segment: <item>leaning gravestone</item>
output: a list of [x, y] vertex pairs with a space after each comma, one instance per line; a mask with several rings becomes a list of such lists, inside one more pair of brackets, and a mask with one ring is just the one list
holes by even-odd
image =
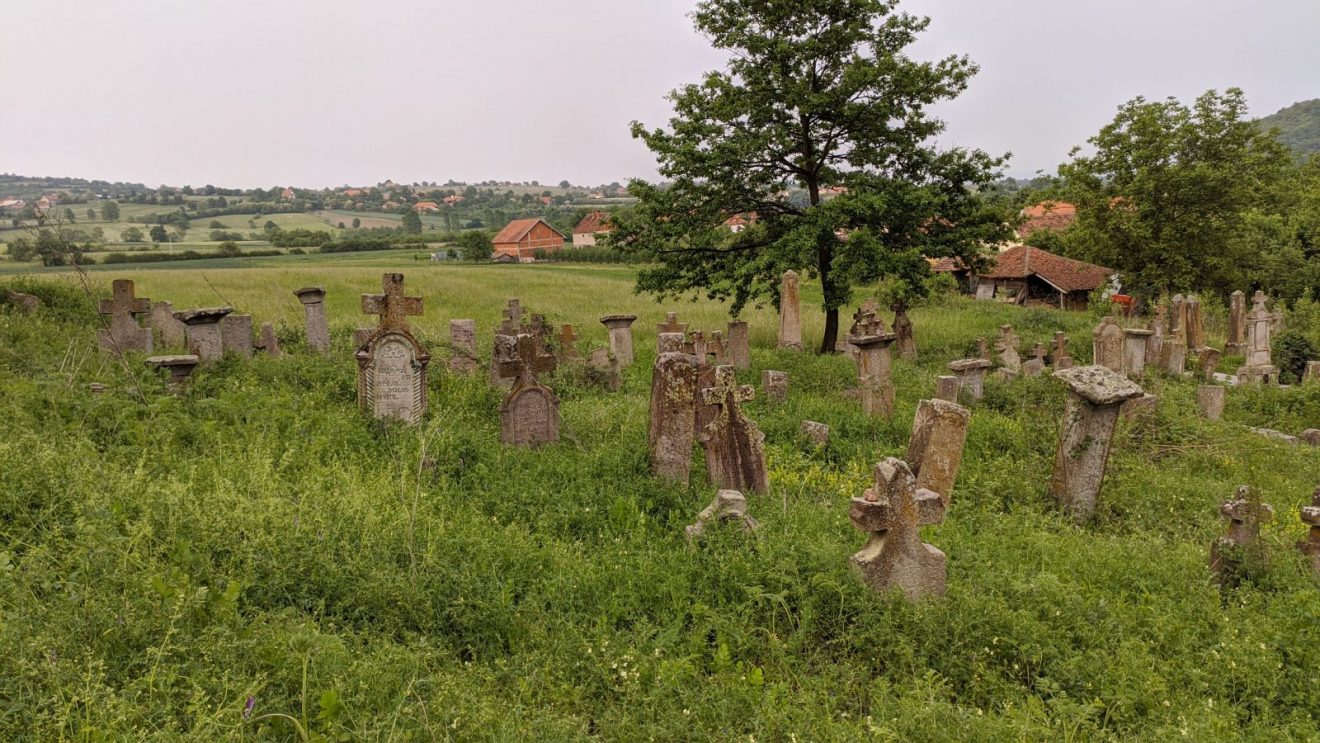
[[1094, 512], [1106, 469], [1112, 438], [1121, 406], [1127, 400], [1142, 396], [1144, 392], [1140, 386], [1103, 366], [1086, 366], [1055, 372], [1053, 376], [1064, 382], [1068, 389], [1054, 468], [1049, 484], [1049, 492], [1076, 522], [1083, 523], [1090, 520]]
[[1246, 349], [1246, 297], [1244, 292], [1239, 290], [1233, 292], [1230, 298], [1230, 308], [1225, 352], [1231, 355], [1236, 355], [1244, 353]]
[[515, 383], [500, 407], [502, 444], [518, 446], [535, 447], [559, 441], [559, 401], [554, 391], [538, 382], [537, 375], [555, 369], [554, 356], [538, 353], [536, 337], [521, 333], [516, 340], [517, 359], [507, 363], [506, 375], [515, 377]]
[[175, 317], [187, 326], [187, 347], [190, 355], [196, 355], [203, 364], [223, 359], [224, 350], [222, 332], [220, 323], [223, 318], [233, 312], [233, 308], [227, 307], [207, 308], [176, 312]]
[[942, 400], [921, 400], [918, 405], [905, 459], [916, 477], [916, 487], [937, 493], [947, 509], [962, 458], [971, 414], [969, 410], [955, 403]]
[[605, 325], [609, 332], [608, 337], [610, 352], [622, 367], [629, 367], [634, 361], [633, 341], [631, 327], [637, 318], [635, 315], [609, 315], [600, 318], [600, 322]]
[[780, 325], [778, 339], [778, 348], [802, 351], [804, 347], [802, 337], [800, 310], [800, 298], [799, 275], [791, 270], [784, 273], [781, 280], [780, 303]]
[[251, 315], [241, 315], [229, 314], [220, 321], [223, 351], [227, 353], [232, 353], [244, 358], [251, 358], [253, 349], [253, 320]]
[[420, 423], [428, 410], [427, 367], [431, 356], [412, 335], [406, 317], [423, 315], [423, 301], [421, 297], [407, 297], [404, 292], [404, 278], [401, 273], [384, 274], [382, 282], [383, 294], [361, 296], [362, 313], [379, 315], [378, 326], [363, 343], [355, 355], [358, 365], [358, 398], [360, 407], [378, 419], [396, 419], [412, 425]]
[[465, 375], [474, 373], [478, 368], [476, 340], [476, 324], [474, 319], [452, 319], [450, 323], [450, 357], [447, 366], [452, 373]]
[[112, 298], [99, 303], [99, 313], [110, 317], [109, 328], [98, 331], [98, 342], [101, 349], [115, 353], [134, 351], [150, 354], [154, 348], [151, 330], [138, 325], [137, 316], [147, 314], [152, 307], [149, 299], [134, 297], [134, 281], [119, 279], [112, 282]]
[[1307, 559], [1308, 564], [1316, 575], [1320, 577], [1320, 487], [1313, 494], [1311, 506], [1303, 506], [1300, 510], [1300, 517], [1303, 523], [1309, 527], [1307, 538], [1298, 544], [1299, 549]]
[[909, 601], [925, 596], [942, 596], [946, 589], [946, 557], [940, 550], [921, 541], [920, 527], [942, 523], [947, 505], [938, 493], [917, 487], [917, 479], [904, 461], [892, 457], [875, 465], [874, 486], [866, 490], [863, 497], [853, 498], [850, 519], [856, 529], [868, 533], [867, 543], [850, 560], [866, 584], [879, 593], [898, 587]]
[[710, 406], [719, 406], [717, 415], [698, 435], [705, 451], [708, 473], [711, 483], [720, 488], [735, 489], [745, 493], [769, 493], [769, 486], [764, 447], [764, 435], [755, 424], [742, 413], [741, 404], [754, 398], [755, 390], [750, 385], [741, 386], [737, 383], [735, 371], [732, 366], [720, 366], [714, 370], [714, 386], [701, 390], [702, 402]]
[[727, 363], [737, 369], [744, 370], [750, 368], [750, 348], [749, 325], [744, 321], [730, 321], [727, 326]]
[[310, 349], [318, 353], [327, 353], [329, 349], [329, 332], [324, 302], [326, 291], [320, 287], [307, 287], [296, 290], [294, 294], [304, 306], [307, 344]]
[[699, 360], [695, 356], [682, 352], [683, 334], [677, 332], [660, 334], [657, 344], [660, 352], [653, 365], [648, 439], [651, 471], [654, 476], [684, 484], [688, 483], [696, 431], [695, 427]]
[[1198, 349], [1199, 359], [1199, 367], [1203, 378], [1206, 382], [1210, 382], [1214, 380], [1214, 376], [1222, 357], [1222, 352], [1209, 346]]
[[587, 362], [588, 375], [592, 383], [603, 387], [612, 393], [622, 388], [622, 377], [618, 359], [605, 348], [597, 348], [592, 350]]
[[166, 349], [181, 349], [186, 348], [186, 326], [174, 317], [174, 310], [170, 302], [154, 302], [147, 323], [158, 336], [159, 346]]
[[1243, 564], [1244, 552], [1258, 542], [1261, 524], [1270, 521], [1273, 516], [1273, 509], [1269, 504], [1262, 503], [1245, 484], [1239, 488], [1234, 498], [1220, 505], [1220, 513], [1229, 523], [1226, 535], [1218, 538], [1211, 544], [1209, 566], [1216, 582], [1222, 585], [1236, 585], [1240, 570]]

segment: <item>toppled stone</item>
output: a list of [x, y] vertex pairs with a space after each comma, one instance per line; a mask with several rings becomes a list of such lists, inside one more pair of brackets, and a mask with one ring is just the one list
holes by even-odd
[[735, 490], [720, 490], [712, 503], [699, 514], [695, 523], [684, 528], [689, 541], [698, 541], [703, 537], [708, 526], [713, 522], [720, 523], [735, 522], [740, 524], [745, 531], [750, 532], [760, 527], [758, 522], [747, 513], [747, 502], [743, 494]]
[[807, 420], [801, 421], [800, 431], [814, 446], [821, 447], [827, 445], [830, 433], [830, 428], [827, 424]]

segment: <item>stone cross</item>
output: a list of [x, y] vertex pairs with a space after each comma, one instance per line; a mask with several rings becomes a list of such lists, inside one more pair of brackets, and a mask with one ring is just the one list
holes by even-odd
[[709, 524], [713, 522], [719, 523], [732, 522], [739, 523], [745, 531], [751, 532], [759, 527], [758, 522], [747, 513], [747, 502], [742, 493], [734, 490], [720, 490], [712, 503], [699, 514], [695, 523], [684, 528], [689, 542], [695, 542], [702, 538]]
[[1306, 557], [1313, 572], [1320, 576], [1320, 487], [1313, 494], [1311, 506], [1303, 506], [1300, 510], [1300, 518], [1309, 528], [1307, 538], [1298, 543], [1298, 548]]
[[98, 341], [101, 349], [117, 353], [136, 351], [150, 354], [153, 349], [152, 331], [139, 325], [136, 316], [150, 313], [151, 303], [149, 299], [135, 297], [134, 282], [126, 279], [119, 279], [112, 282], [112, 299], [100, 301], [98, 309], [99, 314], [110, 316], [109, 329], [98, 330]]
[[1149, 339], [1154, 333], [1148, 329], [1130, 328], [1123, 329], [1124, 337], [1124, 342], [1122, 359], [1123, 363], [1123, 372], [1132, 379], [1139, 379], [1143, 377], [1147, 361], [1146, 353], [1149, 345]]
[[379, 316], [376, 332], [397, 331], [411, 332], [407, 318], [409, 316], [419, 316], [423, 314], [423, 299], [419, 297], [409, 297], [404, 295], [404, 275], [397, 273], [386, 273], [382, 280], [383, 294], [361, 296], [361, 310], [363, 314], [374, 314]]
[[452, 373], [465, 375], [475, 372], [478, 368], [476, 340], [476, 324], [474, 319], [451, 319], [450, 324], [450, 357], [448, 361], [448, 368]]
[[538, 353], [542, 355], [552, 355], [551, 341], [553, 330], [543, 314], [532, 314], [528, 327], [523, 331], [533, 336], [537, 346]]
[[727, 347], [726, 351], [727, 363], [737, 369], [744, 370], [750, 368], [750, 349], [749, 326], [746, 321], [730, 321], [727, 326]]
[[513, 387], [501, 406], [501, 441], [509, 445], [534, 447], [559, 440], [559, 400], [551, 390], [538, 382], [537, 375], [551, 371], [556, 368], [554, 356], [539, 354], [536, 338], [529, 334], [518, 334], [516, 344], [517, 357], [514, 361], [502, 362], [505, 366], [503, 374], [517, 378]]
[[1043, 374], [1046, 364], [1046, 359], [1048, 352], [1043, 344], [1037, 342], [1031, 351], [1032, 359], [1023, 363], [1021, 369], [1023, 376], [1028, 377], [1037, 377]]
[[953, 488], [961, 463], [971, 414], [969, 410], [955, 403], [942, 400], [921, 400], [918, 405], [905, 459], [916, 477], [916, 487], [937, 493], [947, 509], [950, 502]]
[[232, 353], [244, 358], [251, 358], [253, 350], [253, 320], [251, 315], [245, 315], [229, 314], [220, 321], [223, 351], [227, 353]]
[[1062, 331], [1055, 331], [1053, 345], [1054, 347], [1051, 359], [1052, 364], [1056, 371], [1074, 367], [1073, 359], [1069, 356], [1067, 348], [1069, 339], [1066, 333]]
[[897, 336], [897, 341], [899, 357], [905, 360], [914, 361], [918, 359], [918, 352], [915, 340], [913, 323], [908, 316], [906, 308], [900, 304], [894, 307], [895, 316], [892, 327], [894, 332]]
[[609, 332], [609, 351], [616, 358], [621, 368], [629, 366], [634, 362], [633, 340], [631, 327], [637, 318], [635, 315], [608, 315], [600, 318], [600, 322], [605, 325]]
[[580, 359], [580, 355], [576, 347], [576, 342], [581, 338], [576, 332], [574, 326], [570, 324], [562, 324], [558, 340], [561, 356], [566, 360], [575, 360]]
[[710, 406], [718, 406], [718, 414], [699, 434], [706, 456], [708, 474], [711, 482], [718, 487], [738, 490], [745, 493], [769, 493], [769, 486], [764, 447], [764, 435], [755, 424], [742, 413], [741, 403], [754, 399], [755, 391], [751, 385], [738, 385], [733, 366], [719, 366], [714, 369], [714, 386], [701, 390], [702, 402]]
[[938, 493], [918, 488], [916, 478], [905, 462], [891, 457], [877, 464], [874, 473], [874, 486], [866, 490], [863, 496], [852, 500], [850, 519], [856, 529], [869, 534], [866, 545], [849, 560], [866, 584], [879, 593], [898, 587], [909, 601], [926, 596], [942, 596], [946, 586], [946, 559], [943, 552], [921, 541], [920, 526], [942, 523], [947, 507]]
[[1107, 316], [1098, 324], [1093, 332], [1093, 364], [1104, 367], [1116, 373], [1124, 373], [1125, 334], [1123, 329], [1113, 316]]
[[696, 412], [699, 359], [693, 355], [681, 352], [685, 336], [681, 333], [661, 333], [657, 341], [660, 351], [653, 365], [648, 438], [651, 471], [654, 476], [687, 485], [689, 479], [693, 447], [696, 435]]
[[864, 336], [884, 334], [888, 332], [884, 325], [883, 319], [879, 316], [878, 303], [872, 298], [865, 301], [853, 315], [854, 322], [849, 331], [849, 336]]
[[272, 323], [268, 322], [262, 322], [260, 330], [260, 338], [254, 343], [254, 347], [262, 351], [268, 356], [274, 358], [284, 356], [279, 340]]
[[148, 320], [148, 324], [158, 335], [159, 345], [164, 348], [171, 349], [181, 349], [186, 348], [186, 326], [174, 317], [174, 311], [170, 302], [154, 302]]
[[996, 350], [1002, 368], [1008, 372], [1015, 375], [1021, 372], [1021, 360], [1018, 350], [1020, 342], [1011, 325], [1004, 325], [999, 328], [999, 334], [996, 340]]
[[771, 370], [764, 370], [762, 376], [762, 385], [767, 401], [772, 404], [783, 404], [787, 400], [789, 377], [787, 372]]
[[325, 289], [318, 287], [305, 287], [293, 292], [304, 306], [307, 342], [309, 348], [318, 353], [327, 353], [329, 348], [329, 333], [324, 303]]
[[219, 308], [206, 308], [176, 312], [174, 317], [187, 326], [186, 338], [189, 353], [198, 357], [200, 362], [204, 364], [223, 358], [224, 349], [222, 332], [220, 324], [221, 320], [234, 311], [232, 307], [221, 307]]
[[1106, 468], [1113, 434], [1121, 407], [1125, 401], [1144, 395], [1142, 388], [1133, 382], [1103, 366], [1086, 366], [1055, 372], [1053, 376], [1063, 382], [1068, 390], [1053, 473], [1049, 483], [1049, 492], [1076, 522], [1085, 523], [1093, 516]]
[[872, 335], [850, 336], [848, 341], [858, 349], [856, 359], [860, 395], [863, 411], [869, 416], [889, 417], [893, 414], [896, 391], [891, 376], [891, 354], [890, 347], [897, 337], [894, 333]]
[[679, 333], [686, 334], [688, 328], [688, 324], [679, 322], [677, 312], [667, 312], [665, 322], [657, 324], [657, 337], [662, 334]]
[[1244, 292], [1237, 290], [1230, 295], [1230, 306], [1226, 345], [1225, 352], [1231, 355], [1236, 355], [1244, 353], [1246, 346], [1246, 297]]
[[685, 350], [694, 355], [704, 364], [708, 363], [709, 359], [708, 350], [708, 345], [706, 340], [704, 331], [700, 330], [693, 330], [690, 334], [690, 342], [685, 345]]
[[800, 310], [799, 277], [795, 271], [789, 270], [784, 273], [781, 280], [780, 303], [780, 323], [778, 341], [779, 349], [803, 350]]
[[512, 298], [507, 301], [506, 307], [502, 312], [503, 320], [500, 326], [500, 333], [505, 335], [514, 336], [518, 335], [523, 329], [523, 316], [524, 312], [521, 306], [519, 298]]
[[1238, 572], [1243, 564], [1243, 551], [1258, 543], [1261, 524], [1269, 522], [1273, 516], [1273, 509], [1270, 505], [1263, 503], [1254, 495], [1249, 487], [1244, 485], [1238, 488], [1234, 498], [1220, 505], [1220, 515], [1229, 521], [1226, 535], [1216, 539], [1211, 545], [1209, 565], [1217, 583], [1224, 585], [1235, 585], [1239, 578]]
[[953, 372], [958, 381], [958, 389], [959, 395], [966, 393], [971, 400], [981, 400], [984, 395], [984, 381], [986, 370], [992, 366], [991, 362], [982, 358], [957, 360], [948, 364], [948, 369]]

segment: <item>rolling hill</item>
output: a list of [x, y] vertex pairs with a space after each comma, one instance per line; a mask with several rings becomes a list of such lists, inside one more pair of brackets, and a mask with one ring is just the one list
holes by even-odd
[[1278, 128], [1282, 142], [1301, 156], [1320, 153], [1320, 98], [1301, 102], [1283, 109], [1272, 115], [1259, 119], [1259, 123], [1266, 128]]

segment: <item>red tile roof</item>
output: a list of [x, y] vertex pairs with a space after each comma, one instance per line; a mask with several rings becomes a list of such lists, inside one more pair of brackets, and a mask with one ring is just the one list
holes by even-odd
[[513, 220], [491, 241], [495, 244], [506, 243], [518, 243], [537, 224], [544, 221], [538, 218], [528, 218], [530, 219]]
[[611, 231], [612, 227], [609, 222], [609, 214], [600, 210], [591, 212], [584, 217], [573, 230], [573, 235], [603, 233]]
[[1063, 292], [1091, 291], [1107, 282], [1116, 273], [1113, 269], [1059, 256], [1038, 248], [1020, 245], [1004, 251], [994, 258], [994, 265], [983, 277], [999, 279], [1018, 279], [1036, 275]]
[[1022, 215], [1025, 219], [1018, 229], [1018, 233], [1023, 240], [1039, 230], [1060, 231], [1072, 225], [1077, 217], [1077, 206], [1070, 203], [1045, 201], [1028, 207], [1022, 211]]

